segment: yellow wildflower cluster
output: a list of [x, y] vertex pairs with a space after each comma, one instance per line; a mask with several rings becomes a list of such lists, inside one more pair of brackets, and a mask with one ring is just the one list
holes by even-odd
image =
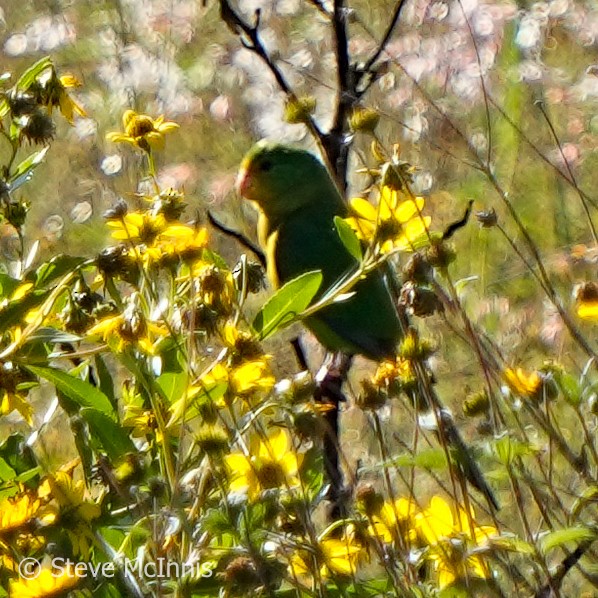
[[[34, 558], [41, 553], [46, 543], [45, 535], [48, 529], [59, 527], [65, 532], [71, 543], [72, 554], [87, 559], [90, 553], [90, 547], [94, 540], [91, 523], [100, 516], [101, 507], [89, 498], [83, 481], [74, 481], [73, 470], [79, 462], [76, 460], [42, 479], [35, 492], [21, 486], [13, 497], [0, 500], [0, 563], [15, 576], [10, 583], [11, 596], [37, 596], [41, 598], [57, 595], [76, 586], [80, 578], [71, 570], [56, 571], [48, 566], [42, 566], [34, 578], [17, 578], [21, 572], [5, 538], [15, 539], [22, 557]], [[33, 571], [24, 571], [29, 574]]]

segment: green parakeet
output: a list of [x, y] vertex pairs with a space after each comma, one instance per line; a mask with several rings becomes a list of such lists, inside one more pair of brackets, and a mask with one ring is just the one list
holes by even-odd
[[[356, 270], [358, 263], [341, 242], [334, 223], [334, 216], [347, 217], [347, 207], [322, 163], [307, 151], [286, 146], [262, 141], [255, 145], [247, 154], [242, 162], [237, 182], [238, 190], [243, 197], [256, 202], [259, 208], [258, 235], [260, 243], [266, 252], [269, 277], [275, 288], [308, 271], [321, 270], [323, 279], [318, 298], [348, 273]], [[324, 308], [305, 320], [306, 325], [328, 351], [363, 355], [376, 361], [394, 355], [401, 331], [397, 313], [381, 272], [374, 271], [352, 288], [354, 294], [347, 299]]]
[[[334, 223], [335, 216], [347, 217], [347, 207], [323, 164], [307, 151], [263, 141], [255, 145], [243, 159], [237, 182], [238, 191], [245, 198], [256, 202], [259, 209], [258, 238], [267, 255], [268, 274], [275, 288], [308, 271], [320, 270], [324, 276], [317, 298], [358, 267], [358, 263], [342, 243]], [[381, 272], [374, 270], [352, 288], [354, 294], [345, 300], [325, 307], [306, 319], [305, 323], [328, 351], [350, 355], [361, 354], [375, 361], [394, 356], [402, 331], [397, 312]], [[459, 463], [470, 482], [484, 493], [496, 509], [497, 502], [449, 416], [443, 418], [444, 435], [459, 451]], [[326, 468], [333, 487], [332, 498], [339, 497], [341, 478], [336, 452], [338, 428], [337, 409], [327, 416], [332, 434], [325, 439], [324, 451]], [[435, 408], [442, 418], [443, 409], [437, 398]]]

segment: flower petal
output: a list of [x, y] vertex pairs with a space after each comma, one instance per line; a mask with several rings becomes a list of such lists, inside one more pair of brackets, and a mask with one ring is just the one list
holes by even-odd
[[359, 197], [355, 197], [350, 200], [350, 206], [352, 211], [360, 217], [375, 222], [377, 219], [377, 210], [370, 202], [363, 198]]

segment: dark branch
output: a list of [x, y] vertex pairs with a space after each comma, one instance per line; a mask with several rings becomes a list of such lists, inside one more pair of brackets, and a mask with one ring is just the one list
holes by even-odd
[[447, 240], [453, 236], [455, 232], [466, 225], [470, 217], [473, 204], [473, 200], [469, 200], [468, 205], [463, 215], [460, 219], [449, 224], [443, 233], [442, 238], [443, 240]]
[[262, 250], [254, 243], [241, 233], [227, 227], [222, 224], [208, 211], [207, 213], [210, 224], [215, 228], [227, 236], [234, 238], [237, 241], [244, 247], [254, 253], [263, 268], [266, 268], [266, 257]]
[[[255, 22], [252, 26], [242, 18], [231, 6], [228, 0], [220, 0], [220, 15], [222, 19], [233, 33], [240, 36], [242, 44], [248, 49], [258, 55], [262, 60], [276, 80], [277, 84], [290, 100], [296, 101], [297, 97], [278, 66], [274, 62], [266, 50], [259, 35], [260, 15], [260, 10], [256, 11], [255, 16]], [[308, 128], [314, 137], [318, 142], [321, 148], [325, 148], [324, 141], [326, 137], [312, 117], [308, 117], [305, 123]]]
[[566, 574], [574, 567], [589, 548], [593, 542], [591, 539], [582, 543], [570, 554], [561, 562], [556, 571], [550, 578], [546, 584], [536, 593], [534, 598], [549, 598], [554, 595], [554, 590], [559, 588]]
[[302, 346], [299, 337], [296, 337], [290, 341], [293, 347], [299, 365], [303, 371], [309, 371], [309, 366]]
[[333, 21], [336, 59], [337, 63], [337, 79], [338, 83], [336, 109], [332, 127], [325, 141], [325, 147], [332, 167], [338, 183], [344, 192], [346, 185], [349, 147], [345, 140], [345, 135], [348, 114], [356, 102], [354, 74], [349, 55], [347, 29], [347, 10], [344, 5], [344, 0], [335, 0], [334, 4]]
[[[402, 9], [406, 3], [405, 0], [398, 0], [393, 13], [391, 20], [383, 37], [377, 48], [366, 62], [364, 66], [360, 69], [358, 79], [356, 82], [356, 88], [360, 83], [365, 75], [374, 75], [373, 67], [384, 51], [390, 39], [399, 20]], [[362, 95], [375, 79], [373, 78], [360, 93]]]

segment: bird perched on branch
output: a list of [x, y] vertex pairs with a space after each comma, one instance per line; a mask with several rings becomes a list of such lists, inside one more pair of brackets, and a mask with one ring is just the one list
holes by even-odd
[[[335, 227], [334, 218], [347, 216], [347, 207], [323, 164], [311, 154], [303, 150], [262, 141], [255, 145], [243, 159], [237, 181], [238, 192], [245, 198], [256, 202], [259, 209], [258, 233], [259, 241], [266, 254], [268, 274], [275, 289], [306, 272], [320, 270], [323, 278], [316, 300], [346, 276], [357, 270], [359, 263], [342, 242]], [[325, 414], [327, 432], [324, 436], [324, 465], [330, 486], [328, 496], [332, 503], [331, 518], [342, 516], [342, 477], [338, 461], [338, 402], [343, 399], [341, 388], [353, 354], [360, 354], [377, 361], [394, 356], [397, 343], [402, 335], [400, 323], [391, 296], [380, 271], [373, 271], [353, 286], [349, 298], [326, 306], [303, 321], [332, 356], [322, 368], [317, 378], [319, 385], [316, 400], [328, 403], [331, 407]]]
[[[317, 298], [358, 267], [358, 263], [343, 244], [334, 224], [334, 216], [347, 217], [347, 207], [323, 164], [307, 151], [262, 141], [255, 145], [243, 159], [237, 183], [238, 189], [242, 196], [257, 203], [259, 210], [258, 233], [259, 241], [266, 252], [269, 277], [275, 288], [308, 271], [321, 270], [323, 279]], [[343, 301], [327, 306], [305, 319], [305, 324], [327, 350], [351, 355], [360, 354], [377, 361], [394, 356], [397, 343], [401, 337], [401, 329], [396, 310], [381, 273], [375, 270], [351, 289], [352, 295]]]
[[[237, 181], [237, 189], [243, 197], [256, 203], [259, 209], [258, 238], [265, 251], [269, 278], [276, 288], [306, 272], [320, 270], [323, 278], [316, 300], [359, 267], [358, 261], [343, 244], [335, 226], [334, 217], [347, 217], [348, 209], [324, 165], [307, 151], [263, 141], [256, 144], [243, 159]], [[325, 416], [329, 430], [324, 439], [324, 463], [330, 486], [329, 497], [337, 507], [342, 501], [342, 477], [338, 463], [338, 401], [342, 399], [341, 386], [349, 368], [351, 355], [359, 354], [376, 361], [394, 357], [397, 345], [403, 336], [403, 326], [381, 270], [373, 270], [353, 286], [348, 297], [325, 306], [303, 320], [330, 355], [350, 357], [329, 361], [326, 375], [317, 380], [321, 383], [316, 399], [330, 403], [333, 407]], [[494, 508], [498, 506], [477, 465], [466, 450], [460, 450], [459, 466], [469, 481], [484, 493]], [[464, 448], [464, 443], [452, 422], [442, 418], [443, 435], [453, 447]], [[437, 412], [439, 420], [444, 412], [436, 395], [430, 391], [429, 408]], [[343, 513], [339, 506], [335, 513]]]

